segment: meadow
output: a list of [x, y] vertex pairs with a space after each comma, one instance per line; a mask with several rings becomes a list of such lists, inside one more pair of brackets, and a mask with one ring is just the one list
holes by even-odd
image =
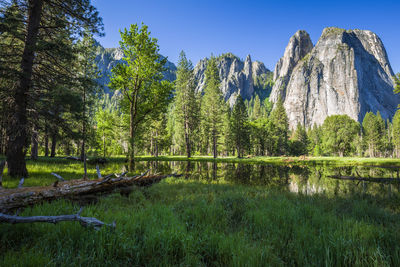
[[[400, 226], [400, 198], [396, 195], [389, 199], [373, 196], [357, 194], [336, 196], [320, 194], [308, 195], [262, 186], [233, 184], [228, 181], [216, 180], [212, 181], [196, 180], [189, 178], [168, 178], [155, 185], [144, 188], [136, 187], [128, 197], [117, 193], [99, 198], [97, 202], [85, 206], [82, 215], [97, 218], [107, 223], [116, 222], [116, 229], [105, 227], [97, 231], [72, 222], [63, 222], [55, 225], [39, 223], [14, 225], [2, 224], [0, 228], [0, 266], [117, 266], [121, 265], [152, 266], [272, 266], [294, 265], [331, 266], [398, 266], [400, 262], [400, 234], [398, 230]], [[38, 162], [29, 161], [28, 166], [31, 175], [26, 181], [26, 185], [47, 185], [55, 181], [50, 172], [58, 173], [67, 179], [80, 178], [83, 174], [81, 163], [58, 159], [41, 158]], [[78, 203], [65, 200], [58, 200], [26, 209], [19, 215], [51, 215], [75, 213], [80, 208]], [[115, 159], [100, 169], [105, 173], [118, 172], [121, 167], [121, 159]], [[12, 179], [6, 176], [4, 181], [5, 187], [14, 187], [19, 179]], [[89, 176], [95, 178], [95, 167], [89, 166]]]

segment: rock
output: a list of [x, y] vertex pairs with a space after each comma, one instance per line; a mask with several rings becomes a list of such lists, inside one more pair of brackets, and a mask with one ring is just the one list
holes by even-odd
[[[265, 79], [264, 76], [271, 72], [260, 62], [252, 62], [250, 55], [249, 54], [244, 62], [231, 53], [221, 55], [217, 59], [217, 65], [221, 82], [221, 88], [225, 101], [229, 102], [230, 106], [233, 106], [239, 93], [244, 99], [249, 99], [254, 95], [255, 89], [254, 82], [259, 78]], [[203, 92], [205, 87], [205, 71], [207, 66], [208, 58], [199, 61], [194, 68], [195, 77], [197, 81], [197, 85], [196, 90], [199, 92]]]
[[[110, 90], [107, 85], [108, 85], [110, 81], [111, 69], [116, 65], [123, 62], [122, 57], [123, 59], [123, 51], [119, 48], [104, 48], [97, 42], [97, 55], [95, 60], [101, 74], [101, 78], [98, 79], [98, 83], [104, 87], [104, 91], [108, 93], [110, 92]], [[174, 81], [176, 78], [176, 66], [172, 62], [168, 61], [165, 65], [166, 70], [163, 73], [165, 80]]]
[[[298, 31], [291, 39], [283, 57], [276, 65], [274, 76], [275, 83], [271, 95], [271, 101], [276, 102], [277, 98], [281, 95], [289, 120], [290, 128], [294, 128], [299, 123], [308, 127], [322, 124], [327, 116], [339, 114], [346, 114], [355, 120], [361, 122], [366, 112], [371, 111], [375, 113], [379, 111], [384, 119], [391, 118], [394, 114], [400, 101], [400, 97], [393, 93], [393, 73], [383, 44], [377, 35], [370, 31], [358, 30], [346, 30], [335, 28], [326, 28], [314, 48], [307, 52], [310, 45], [304, 45], [302, 49], [300, 42], [296, 43]], [[301, 51], [296, 54], [291, 51]]]
[[309, 35], [305, 30], [299, 30], [290, 38], [289, 43], [285, 50], [284, 56], [280, 59], [276, 65], [274, 72], [274, 79], [275, 83], [270, 97], [270, 101], [275, 102], [277, 101], [279, 97], [284, 98], [286, 86], [289, 81], [291, 75], [293, 70], [299, 61], [305, 57], [313, 49], [313, 45]]

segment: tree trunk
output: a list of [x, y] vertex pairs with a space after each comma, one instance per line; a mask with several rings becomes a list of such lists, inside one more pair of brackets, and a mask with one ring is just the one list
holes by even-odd
[[52, 141], [51, 148], [51, 152], [50, 157], [55, 157], [56, 153], [56, 146], [57, 138], [57, 134], [58, 133], [54, 132], [53, 131], [52, 135], [51, 139], [52, 137], [51, 143]]
[[28, 140], [27, 127], [28, 122], [27, 115], [27, 107], [29, 91], [32, 85], [32, 75], [33, 63], [35, 56], [36, 45], [40, 22], [43, 4], [43, 0], [30, 0], [28, 3], [28, 13], [27, 30], [24, 45], [24, 49], [20, 66], [21, 70], [21, 74], [14, 93], [13, 114], [8, 127], [8, 141], [7, 152], [8, 172], [10, 176], [26, 177], [28, 174], [25, 161], [25, 148]]
[[81, 151], [81, 155], [80, 157], [83, 162], [84, 168], [84, 178], [85, 180], [87, 176], [87, 172], [86, 155], [85, 150], [86, 132], [86, 91], [84, 86], [83, 95], [83, 111], [82, 130], [82, 142]]
[[186, 120], [185, 125], [185, 137], [186, 147], [187, 157], [190, 158], [191, 156], [191, 146], [190, 139], [188, 131], [188, 124]]
[[31, 140], [31, 159], [33, 160], [37, 160], [38, 156], [38, 132], [36, 126], [33, 127], [33, 128]]
[[134, 130], [134, 106], [132, 102], [130, 104], [130, 139], [129, 158], [129, 171], [133, 171], [134, 169]]
[[214, 133], [213, 138], [213, 157], [216, 158], [217, 158], [217, 139]]
[[48, 157], [49, 153], [49, 144], [48, 129], [46, 124], [45, 129], [45, 134], [44, 141], [45, 145], [44, 143], [45, 147], [45, 157]]

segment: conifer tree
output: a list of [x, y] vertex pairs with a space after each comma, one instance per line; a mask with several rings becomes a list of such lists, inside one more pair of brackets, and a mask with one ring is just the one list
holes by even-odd
[[248, 116], [246, 107], [243, 98], [239, 95], [233, 108], [231, 119], [232, 121], [232, 130], [233, 136], [238, 158], [242, 157], [245, 149], [249, 147], [250, 139], [249, 133]]
[[[9, 115], [9, 122], [7, 128], [8, 143], [7, 148], [7, 159], [9, 176], [28, 176], [25, 161], [25, 155], [30, 137], [30, 120], [37, 121], [38, 113], [35, 106], [35, 98], [40, 97], [40, 90], [55, 88], [54, 83], [68, 84], [67, 73], [71, 79], [74, 75], [64, 67], [67, 62], [71, 60], [73, 40], [79, 37], [85, 27], [95, 34], [102, 26], [97, 10], [86, 0], [15, 0], [13, 1], [2, 1], [1, 11], [5, 10], [12, 6], [18, 9], [19, 19], [7, 19], [5, 15], [0, 17], [0, 28], [2, 33], [0, 39], [4, 36], [10, 36], [15, 40], [19, 40], [20, 45], [14, 47], [14, 43], [9, 43], [9, 47], [17, 48], [11, 50], [13, 57], [2, 57], [13, 63], [18, 68], [5, 70], [0, 77], [14, 77], [12, 81], [13, 85], [8, 95], [10, 100]], [[62, 75], [59, 75], [59, 69], [63, 69]], [[9, 50], [5, 48], [2, 52]]]
[[284, 107], [281, 98], [279, 98], [277, 102], [275, 104], [270, 116], [272, 122], [274, 123], [275, 127], [275, 132], [274, 134], [277, 140], [277, 148], [276, 153], [279, 155], [283, 155], [287, 152], [288, 144], [288, 134], [289, 130], [288, 119], [285, 108]]
[[181, 51], [179, 61], [177, 69], [177, 78], [175, 84], [175, 108], [177, 115], [177, 123], [183, 130], [184, 137], [185, 143], [185, 148], [188, 159], [192, 156], [193, 142], [194, 135], [198, 128], [199, 124], [199, 117], [200, 109], [198, 99], [197, 99], [195, 90], [196, 88], [195, 80], [193, 70], [193, 66], [190, 60], [187, 59], [185, 53]]
[[220, 89], [220, 80], [215, 58], [211, 56], [211, 58], [208, 62], [207, 67], [205, 73], [205, 90], [201, 106], [203, 122], [202, 125], [202, 131], [203, 135], [206, 136], [206, 140], [208, 147], [211, 143], [211, 149], [213, 152], [213, 157], [216, 158], [218, 154], [218, 148], [220, 141], [223, 128], [223, 98], [222, 93]]

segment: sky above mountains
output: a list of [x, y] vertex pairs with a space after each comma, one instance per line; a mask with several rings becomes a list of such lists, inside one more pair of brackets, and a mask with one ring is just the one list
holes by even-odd
[[299, 29], [307, 30], [315, 44], [325, 27], [333, 26], [348, 29], [362, 29], [374, 31], [382, 40], [386, 48], [394, 72], [400, 72], [400, 1], [392, 1], [388, 0], [374, 1], [367, 0], [361, 1], [342, 0], [332, 1], [279, 1], [201, 0], [169, 0], [92, 0], [93, 4], [97, 7], [103, 20], [105, 28], [105, 37], [97, 38], [104, 47], [118, 47], [120, 38], [119, 30], [125, 28], [134, 23], [144, 23], [148, 25], [153, 37], [158, 39], [161, 54], [166, 55], [171, 62], [177, 62], [180, 51], [184, 50], [194, 64], [204, 57], [230, 52], [244, 59], [249, 54], [256, 60], [263, 61], [267, 68], [273, 70], [277, 61], [283, 54], [290, 37]]

